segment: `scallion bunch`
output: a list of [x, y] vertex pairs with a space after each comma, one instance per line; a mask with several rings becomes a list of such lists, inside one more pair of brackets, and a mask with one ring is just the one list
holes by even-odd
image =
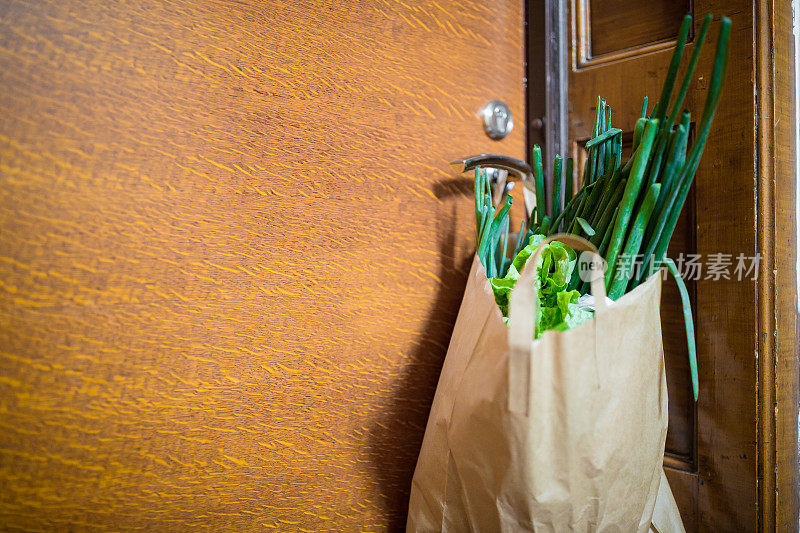
[[[614, 300], [637, 286], [664, 263], [667, 248], [695, 175], [719, 100], [727, 65], [731, 20], [722, 18], [712, 74], [705, 105], [692, 147], [687, 154], [691, 116], [688, 111], [679, 112], [686, 95], [712, 18], [710, 14], [704, 18], [678, 91], [673, 98], [673, 91], [692, 19], [688, 14], [684, 18], [659, 100], [648, 114], [648, 99], [644, 97], [641, 115], [634, 128], [632, 155], [627, 161], [622, 161], [622, 130], [611, 126], [611, 107], [599, 96], [592, 138], [585, 145], [588, 155], [582, 174], [581, 187], [572, 194], [572, 158], [554, 157], [552, 188], [546, 192], [540, 147], [534, 147], [532, 164], [537, 204], [531, 215], [529, 227], [522, 226], [517, 236], [512, 259], [533, 235], [551, 235], [562, 231], [586, 237], [596, 246], [607, 263], [606, 282], [608, 295]], [[509, 235], [508, 213], [511, 203], [510, 196], [496, 213], [492, 205], [490, 188], [484, 171], [475, 169], [476, 220], [478, 228], [478, 254], [489, 277], [504, 277], [511, 260], [506, 258]], [[589, 285], [582, 282], [575, 271], [569, 287], [586, 294]], [[634, 260], [642, 257], [642, 268], [635, 269]], [[551, 209], [547, 209], [547, 196], [551, 197]]]
[[[532, 167], [537, 204], [527, 225], [522, 223], [510, 261], [507, 257], [511, 197], [507, 198], [497, 213], [493, 207], [491, 189], [484, 170], [475, 169], [476, 218], [478, 229], [478, 255], [492, 284], [500, 311], [525, 262], [525, 254], [546, 236], [565, 232], [585, 237], [595, 245], [607, 263], [606, 288], [609, 297], [617, 299], [637, 286], [664, 265], [675, 275], [681, 294], [686, 325], [691, 374], [695, 400], [698, 394], [697, 366], [691, 308], [687, 292], [674, 264], [666, 255], [670, 239], [694, 179], [718, 104], [727, 67], [731, 20], [722, 18], [707, 98], [691, 150], [688, 146], [691, 114], [680, 110], [689, 87], [712, 18], [710, 14], [704, 18], [678, 92], [672, 96], [692, 19], [689, 14], [684, 18], [659, 100], [648, 114], [648, 100], [645, 95], [640, 117], [634, 127], [632, 154], [628, 161], [622, 161], [622, 129], [611, 127], [611, 107], [599, 96], [592, 138], [585, 145], [588, 155], [582, 174], [581, 187], [572, 194], [573, 159], [555, 156], [551, 191], [545, 190], [541, 151], [537, 145], [533, 150]], [[560, 298], [561, 310], [552, 323], [560, 329], [571, 327], [584, 319], [578, 312], [576, 295], [588, 293], [588, 283], [580, 281], [577, 269], [571, 269], [571, 278], [562, 285], [546, 284], [550, 271], [540, 273], [540, 300], [545, 286]], [[641, 268], [634, 268], [637, 257], [642, 257]], [[546, 207], [548, 195], [551, 199], [550, 210]]]

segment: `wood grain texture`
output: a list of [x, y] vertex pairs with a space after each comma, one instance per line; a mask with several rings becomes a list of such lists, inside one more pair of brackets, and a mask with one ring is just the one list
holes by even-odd
[[[696, 439], [696, 472], [670, 472], [670, 478], [688, 531], [753, 531], [758, 528], [757, 385], [757, 289], [760, 282], [734, 280], [699, 280], [696, 285], [696, 330], [699, 364], [700, 394], [695, 425], [686, 420], [682, 430], [697, 429], [681, 439]], [[754, 33], [753, 2], [694, 1], [695, 29], [708, 11], [716, 16], [684, 105], [698, 119], [705, 100], [720, 16], [725, 15], [733, 20], [729, 66], [726, 82], [695, 182], [695, 251], [707, 259], [712, 253], [757, 254], [755, 156], [757, 133], [754, 128], [755, 102], [753, 43]], [[614, 123], [630, 129], [639, 114], [643, 95], [650, 95], [652, 107], [660, 92], [672, 50], [643, 53], [589, 68], [578, 68], [575, 32], [579, 27], [573, 15], [573, 71], [570, 77], [571, 138], [587, 137], [594, 116], [589, 110], [599, 93], [613, 106]], [[676, 396], [682, 395], [685, 403], [691, 390], [675, 386], [670, 369], [686, 368], [685, 362], [674, 363], [672, 346], [684, 342], [681, 330], [667, 333], [670, 313], [677, 318], [678, 308], [669, 308], [664, 301], [661, 314], [665, 315], [665, 351], [667, 356], [671, 416]], [[671, 418], [671, 431], [681, 427]]]
[[689, 0], [663, 0], [643, 2], [636, 0], [579, 0], [587, 8], [589, 21], [589, 58], [604, 55], [631, 48], [635, 48], [659, 42], [675, 39], [683, 16], [690, 11], [691, 5]]
[[[675, 466], [694, 471], [697, 467], [697, 411], [693, 396], [688, 348], [685, 331], [685, 320], [682, 313], [682, 300], [677, 285], [672, 276], [665, 273], [666, 278], [662, 287], [661, 317], [669, 388], [669, 425], [665, 449], [668, 456], [680, 463]], [[681, 253], [685, 259], [697, 249], [695, 228], [697, 216], [695, 187], [691, 187], [668, 248], [668, 256], [680, 261]], [[695, 321], [697, 310], [697, 280], [686, 279], [685, 283], [689, 296]]]
[[776, 453], [775, 430], [775, 376], [777, 328], [776, 320], [775, 223], [775, 187], [773, 183], [774, 145], [773, 102], [774, 76], [770, 59], [772, 55], [772, 8], [765, 2], [756, 2], [754, 25], [757, 30], [755, 46], [755, 71], [757, 92], [764, 99], [758, 102], [756, 121], [760, 142], [756, 144], [757, 179], [756, 183], [758, 212], [757, 223], [761, 230], [758, 234], [758, 248], [764, 255], [765, 261], [760, 265], [759, 274], [763, 282], [758, 288], [758, 339], [757, 348], [759, 407], [757, 412], [758, 446], [758, 483], [759, 487], [758, 510], [759, 525], [763, 531], [775, 531], [776, 487], [775, 465]]
[[0, 524], [19, 530], [234, 530], [356, 531], [397, 530], [404, 524], [409, 486], [438, 373], [461, 296], [474, 242], [470, 184], [447, 174], [447, 161], [457, 156], [490, 151], [524, 158], [523, 127], [498, 144], [485, 138], [475, 114], [484, 102], [499, 97], [523, 118], [522, 14], [520, 2], [391, 1], [335, 2], [83, 2], [70, 1], [6, 2], [0, 8], [0, 339]]
[[788, 3], [757, 2], [755, 8], [757, 33], [756, 46], [756, 81], [758, 92], [758, 180], [757, 184], [759, 248], [764, 258], [761, 265], [759, 291], [759, 380], [758, 384], [759, 416], [759, 508], [760, 528], [764, 531], [797, 531], [800, 514], [798, 434], [798, 401], [800, 385], [798, 381], [798, 360], [797, 227], [797, 198], [795, 107], [795, 54], [792, 30], [792, 6]]

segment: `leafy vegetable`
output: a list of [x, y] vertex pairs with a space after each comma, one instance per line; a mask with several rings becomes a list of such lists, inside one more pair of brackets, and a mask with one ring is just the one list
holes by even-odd
[[[566, 289], [576, 265], [577, 255], [573, 249], [557, 241], [553, 241], [544, 245], [537, 267], [536, 286], [539, 298], [536, 333], [537, 338], [548, 329], [563, 330], [570, 329], [591, 318], [592, 313], [578, 305], [579, 291]], [[533, 253], [546, 237], [541, 234], [535, 234], [529, 239], [529, 244], [522, 249], [513, 260], [506, 275], [501, 278], [491, 278], [490, 282], [496, 302], [505, 320], [508, 321], [508, 306], [510, 294], [520, 276], [522, 269], [526, 267]]]

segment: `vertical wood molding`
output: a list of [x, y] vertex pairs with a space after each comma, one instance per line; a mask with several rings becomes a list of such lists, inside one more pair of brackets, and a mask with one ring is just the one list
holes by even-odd
[[773, 198], [774, 190], [773, 165], [773, 97], [772, 93], [773, 77], [771, 55], [772, 38], [771, 31], [771, 9], [768, 2], [759, 1], [755, 9], [754, 32], [757, 37], [754, 41], [756, 64], [756, 170], [757, 252], [762, 255], [757, 288], [758, 294], [757, 377], [758, 395], [757, 406], [758, 428], [758, 494], [759, 530], [764, 531], [774, 531], [775, 487], [775, 477], [769, 473], [774, 469], [775, 450], [774, 433], [774, 418], [771, 414], [774, 398], [775, 339], [772, 333], [775, 329], [774, 284], [774, 232], [769, 229], [774, 226]]
[[791, 30], [793, 21], [791, 2], [776, 2], [773, 20], [776, 32], [773, 38], [774, 83], [773, 90], [775, 115], [774, 126], [774, 138], [778, 140], [774, 154], [775, 176], [776, 283], [775, 288], [777, 337], [775, 375], [775, 440], [777, 452], [775, 459], [776, 495], [775, 524], [778, 531], [797, 530], [800, 517], [800, 494], [798, 490], [800, 475], [798, 460], [798, 400], [800, 396], [800, 380], [798, 374], [800, 336], [798, 332], [798, 301], [796, 264], [798, 255], [796, 202], [797, 198], [795, 100], [795, 61], [794, 38]]
[[526, 78], [526, 159], [530, 161], [534, 145], [539, 145], [542, 149], [546, 161], [547, 155], [545, 120], [547, 112], [546, 102], [547, 86], [547, 72], [545, 60], [547, 42], [545, 26], [545, 12], [546, 0], [526, 0], [525, 5]]
[[555, 155], [566, 157], [570, 155], [568, 140], [569, 126], [568, 90], [569, 67], [568, 54], [567, 0], [528, 0], [525, 5], [526, 11], [526, 25], [527, 129], [527, 157], [530, 158], [533, 145], [539, 145], [542, 150], [545, 180], [549, 183], [552, 179], [552, 162]]
[[555, 155], [568, 156], [568, 138], [569, 120], [567, 103], [568, 97], [568, 76], [567, 45], [568, 41], [567, 18], [567, 9], [566, 0], [554, 0], [546, 2], [545, 8], [545, 35], [546, 39], [545, 52], [546, 84], [546, 110], [545, 135], [547, 149], [544, 162], [546, 180], [548, 175], [552, 181], [552, 162]]
[[797, 254], [796, 229], [796, 202], [794, 92], [794, 47], [791, 3], [760, 0], [755, 5], [756, 104], [757, 158], [757, 226], [758, 250], [762, 255], [758, 286], [758, 450], [759, 530], [764, 531], [798, 530], [798, 454], [797, 450], [798, 392], [798, 332], [796, 262]]

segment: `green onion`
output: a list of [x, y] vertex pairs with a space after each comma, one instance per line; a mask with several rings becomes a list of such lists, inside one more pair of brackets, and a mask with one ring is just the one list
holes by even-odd
[[609, 224], [603, 239], [598, 250], [601, 256], [605, 256], [613, 236], [615, 223], [619, 214], [620, 207], [618, 205], [615, 209], [611, 219], [611, 223]]
[[690, 299], [687, 289], [674, 262], [670, 258], [666, 258], [664, 262], [669, 270], [672, 274], [678, 286], [681, 297], [686, 330], [687, 344], [689, 354], [690, 370], [694, 400], [697, 401], [699, 396], [699, 385], [697, 360], [693, 319]]
[[644, 129], [648, 122], [648, 118], [641, 118], [637, 120], [635, 125], [632, 145], [632, 149], [634, 152], [638, 149], [642, 134]]
[[559, 156], [555, 156], [553, 164], [551, 210], [551, 219], [554, 219], [558, 217], [561, 211], [561, 206], [562, 198], [561, 194], [562, 186], [561, 188], [562, 174], [562, 158]]
[[[598, 180], [603, 174], [605, 167], [605, 150], [603, 145], [594, 147], [592, 150], [596, 153], [596, 163], [593, 170], [592, 182]], [[599, 120], [600, 124], [600, 128], [598, 131], [598, 135], [604, 133], [606, 128], [607, 105], [604, 99], [598, 97], [600, 107], [601, 111], [601, 115]]]
[[580, 217], [577, 217], [577, 221], [581, 227], [584, 232], [590, 237], [595, 235], [595, 231], [590, 225], [587, 221]]
[[658, 240], [654, 255], [656, 266], [660, 264], [666, 252], [668, 245], [687, 195], [690, 188], [707, 139], [713, 117], [719, 101], [721, 90], [727, 68], [728, 48], [731, 20], [724, 17], [722, 20], [713, 70], [698, 136], [676, 182], [676, 191], [666, 209], [667, 217], [666, 225]]
[[546, 214], [546, 200], [544, 188], [544, 182], [542, 160], [541, 150], [539, 146], [534, 146], [533, 151], [533, 157], [534, 163], [533, 168], [537, 206], [537, 213], [536, 222], [541, 224]]
[[478, 235], [480, 235], [482, 224], [483, 215], [482, 202], [482, 196], [481, 192], [483, 188], [482, 181], [482, 174], [479, 166], [475, 168], [474, 187], [475, 205], [476, 227]]
[[675, 80], [690, 27], [692, 19], [691, 15], [687, 14], [684, 18], [680, 28], [676, 45], [674, 49], [672, 59], [664, 83], [659, 101], [653, 111], [652, 117], [663, 123], [669, 103]]
[[507, 257], [507, 245], [509, 234], [509, 228], [510, 224], [507, 216], [505, 219], [503, 236], [502, 237], [502, 245], [501, 249], [502, 251], [499, 259], [499, 263], [498, 276], [501, 277], [505, 276], [506, 271], [509, 261]]
[[565, 209], [566, 207], [566, 203], [572, 199], [573, 195], [573, 177], [574, 169], [573, 171], [574, 162], [572, 157], [567, 158], [565, 170], [564, 197]]
[[624, 180], [618, 181], [618, 183], [599, 219], [593, 226], [596, 230], [596, 234], [590, 241], [599, 249], [601, 241], [606, 235], [606, 231], [613, 220], [619, 203], [622, 198], [626, 184]]
[[610, 276], [623, 243], [636, 199], [638, 195], [651, 150], [655, 134], [658, 128], [658, 121], [650, 118], [643, 134], [640, 148], [637, 152], [630, 175], [628, 179], [620, 206], [620, 210], [617, 217], [606, 260], [609, 266], [606, 275], [607, 290], [610, 288]]
[[536, 233], [547, 235], [549, 231], [550, 225], [550, 218], [547, 216], [545, 216], [541, 226], [540, 227], [538, 232]]
[[[688, 119], [689, 115], [687, 111], [684, 115], [687, 123], [680, 123], [675, 134], [674, 141], [668, 156], [668, 162], [663, 174], [662, 191], [654, 208], [654, 215], [651, 219], [645, 232], [644, 242], [645, 248], [643, 263], [648, 265], [658, 243], [660, 236], [667, 221], [667, 217], [663, 214], [675, 188], [675, 183], [678, 172], [685, 160], [688, 138]], [[649, 274], [649, 269], [642, 269], [637, 276], [637, 285], [643, 281]]]
[[694, 40], [694, 49], [689, 63], [684, 74], [681, 87], [677, 96], [671, 112], [666, 124], [669, 128], [673, 124], [688, 90], [696, 64], [706, 36], [712, 17], [710, 13], [705, 17], [699, 33]]
[[[609, 202], [613, 200], [614, 195], [620, 182], [626, 181], [622, 177], [621, 169], [618, 168], [611, 176], [610, 180], [605, 184], [603, 192], [596, 205], [594, 211], [593, 216], [589, 219], [593, 228], [597, 225]], [[619, 202], [618, 198], [615, 202]]]
[[516, 244], [513, 253], [511, 257], [514, 259], [522, 248], [522, 245], [524, 241], [525, 231], [525, 223], [526, 222], [522, 221], [518, 234]]
[[593, 188], [593, 184], [580, 189], [578, 193], [570, 199], [564, 209], [552, 224], [554, 230], [562, 220], [569, 221], [569, 213], [573, 213], [577, 206], [585, 195]]
[[644, 201], [637, 215], [624, 249], [619, 270], [615, 264], [609, 264], [609, 271], [611, 271], [612, 283], [608, 296], [615, 300], [623, 295], [633, 272], [636, 257], [638, 253], [646, 227], [661, 189], [661, 184], [652, 184], [649, 189]]
[[[614, 224], [620, 207], [616, 206], [611, 216], [611, 219], [597, 249], [599, 254], [604, 257], [605, 255], [613, 233]], [[580, 290], [581, 294], [586, 294], [588, 292], [590, 283], [584, 282]], [[596, 236], [600, 235], [599, 232]]]
[[622, 130], [618, 128], [610, 128], [610, 129], [597, 136], [590, 140], [586, 143], [585, 148], [588, 149], [596, 145], [604, 142], [611, 138], [621, 134]]

